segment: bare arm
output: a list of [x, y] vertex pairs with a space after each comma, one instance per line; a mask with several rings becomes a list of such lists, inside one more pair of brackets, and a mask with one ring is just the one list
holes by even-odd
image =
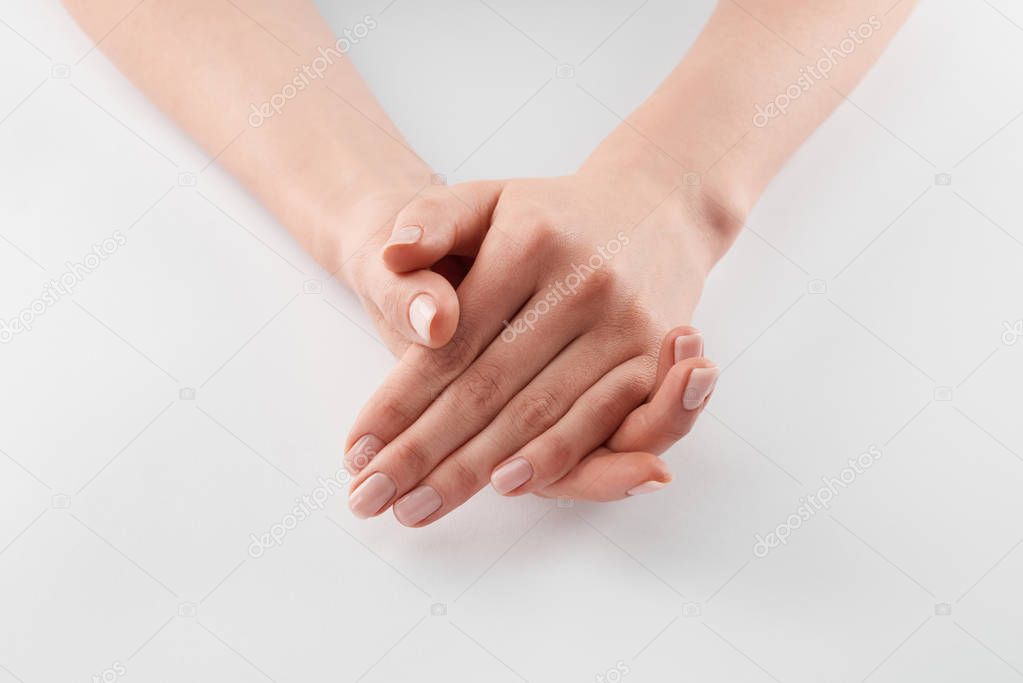
[[370, 231], [381, 227], [346, 224], [350, 207], [369, 194], [404, 192], [405, 202], [430, 179], [429, 167], [411, 151], [343, 52], [350, 44], [338, 41], [311, 1], [297, 0], [146, 0], [64, 0], [65, 6], [127, 77], [249, 188], [320, 263], [333, 272], [368, 239]]
[[618, 164], [649, 174], [658, 184], [687, 187], [686, 173], [701, 175], [699, 201], [711, 200], [710, 210], [724, 207], [735, 220], [724, 220], [724, 239], [714, 254], [720, 257], [763, 190], [789, 157], [836, 108], [881, 55], [916, 4], [915, 0], [721, 0], [701, 35], [686, 56], [663, 83], [596, 151], [586, 166]]

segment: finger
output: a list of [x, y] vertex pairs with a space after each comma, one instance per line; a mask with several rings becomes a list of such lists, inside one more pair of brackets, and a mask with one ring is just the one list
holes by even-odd
[[490, 482], [501, 495], [520, 495], [541, 489], [565, 476], [580, 460], [602, 444], [617, 428], [628, 413], [642, 402], [648, 392], [655, 370], [649, 357], [640, 356], [623, 363], [610, 372], [581, 396], [563, 418], [493, 470]]
[[[416, 485], [446, 458], [490, 424], [511, 399], [517, 394], [571, 343], [590, 314], [586, 307], [565, 307], [563, 314], [551, 313], [537, 320], [533, 331], [510, 342], [503, 338], [495, 339], [485, 351], [451, 383], [414, 423], [389, 442], [372, 463], [354, 479], [349, 504], [352, 510], [359, 517], [374, 516]], [[538, 298], [534, 298], [523, 311], [534, 310]], [[379, 431], [369, 429], [368, 433], [380, 435]], [[481, 474], [485, 481], [489, 469]]]
[[443, 275], [429, 270], [420, 270], [404, 274], [395, 274], [385, 269], [380, 263], [368, 269], [366, 276], [369, 281], [366, 291], [388, 326], [412, 343], [434, 348], [442, 346], [450, 340], [457, 326], [459, 315], [459, 301], [455, 289]]
[[414, 345], [408, 348], [388, 377], [373, 395], [357, 416], [346, 440], [346, 449], [363, 436], [371, 433], [387, 444], [415, 422], [449, 384], [457, 378], [502, 331], [502, 322], [513, 318], [536, 290], [538, 260], [526, 258], [522, 263], [501, 257], [503, 250], [512, 246], [504, 231], [492, 231], [488, 240], [481, 249], [477, 267], [470, 271], [459, 289], [459, 321], [454, 335], [445, 346], [435, 349]]
[[[490, 482], [493, 468], [551, 427], [570, 412], [573, 405], [608, 373], [630, 358], [635, 351], [624, 345], [617, 349], [607, 337], [595, 333], [576, 339], [563, 350], [530, 382], [504, 405], [499, 414], [479, 432], [451, 454], [438, 460], [436, 466], [420, 483], [419, 489], [428, 489], [395, 504], [395, 514], [405, 526], [416, 526], [444, 503], [446, 512], [458, 506]], [[608, 435], [628, 410], [624, 410], [607, 429]], [[642, 401], [644, 386], [636, 401]], [[518, 480], [511, 489], [523, 483]]]
[[579, 462], [566, 476], [536, 493], [542, 497], [603, 502], [609, 502], [659, 490], [672, 482], [672, 476], [666, 463], [659, 456], [644, 452], [616, 452], [604, 447], [598, 449]]
[[[716, 381], [718, 370], [707, 358], [682, 359], [665, 373], [666, 378], [652, 400], [632, 412], [608, 442], [609, 448], [601, 448], [580, 461], [567, 476], [536, 493], [546, 497], [568, 496], [578, 499], [597, 501], [617, 500], [628, 496], [657, 491], [671, 480], [669, 469], [656, 454], [663, 452], [691, 429], [696, 419], [705, 406]], [[690, 391], [690, 406], [698, 401], [705, 390], [707, 395], [694, 410], [687, 409], [684, 403], [692, 374], [695, 369], [709, 369], [702, 379], [699, 374]]]
[[462, 184], [452, 188], [444, 188], [438, 192], [409, 203], [396, 217], [391, 236], [380, 253], [386, 267], [393, 272], [402, 273], [429, 268], [446, 256], [475, 256], [490, 226], [491, 217], [504, 182], [497, 181], [481, 181]]
[[705, 358], [690, 358], [674, 365], [667, 374], [662, 385], [652, 400], [631, 412], [607, 443], [611, 450], [620, 452], [643, 451], [659, 455], [688, 433], [705, 406], [716, 384], [720, 371], [711, 361]]
[[658, 364], [657, 375], [651, 397], [657, 392], [669, 370], [680, 361], [690, 358], [700, 357], [704, 355], [704, 340], [702, 334], [697, 328], [690, 326], [680, 326], [669, 331], [662, 340], [658, 358]]
[[379, 438], [373, 435], [365, 435], [356, 441], [348, 450], [344, 455], [343, 462], [345, 467], [349, 473], [356, 474], [364, 469], [379, 452], [383, 448], [384, 444]]

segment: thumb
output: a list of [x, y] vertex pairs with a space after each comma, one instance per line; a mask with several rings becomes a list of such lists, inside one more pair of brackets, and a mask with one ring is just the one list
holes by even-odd
[[397, 215], [390, 238], [368, 273], [367, 291], [385, 324], [408, 341], [436, 349], [449, 342], [457, 327], [459, 316], [459, 303], [455, 288], [460, 278], [452, 270], [452, 257], [475, 255], [490, 225], [490, 219], [504, 183], [494, 181], [479, 181], [451, 187], [435, 188], [406, 205]]
[[408, 204], [396, 217], [392, 234], [382, 250], [381, 256], [386, 267], [394, 273], [403, 273], [433, 267], [448, 256], [475, 257], [490, 226], [493, 213], [505, 181], [477, 181], [441, 188]]

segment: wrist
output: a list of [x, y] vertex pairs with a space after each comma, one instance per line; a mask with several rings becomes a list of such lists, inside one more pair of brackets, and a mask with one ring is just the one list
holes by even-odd
[[312, 221], [314, 238], [308, 249], [323, 267], [349, 285], [353, 286], [352, 265], [360, 253], [386, 240], [393, 226], [389, 224], [401, 208], [432, 182], [432, 173], [425, 163], [394, 167], [385, 173], [368, 172], [347, 183], [335, 183], [321, 191], [319, 199], [315, 202], [316, 214]]
[[642, 198], [650, 206], [660, 206], [673, 224], [696, 230], [686, 240], [688, 247], [696, 251], [708, 271], [729, 249], [743, 226], [748, 211], [739, 189], [726, 178], [717, 176], [709, 177], [688, 169], [698, 167], [691, 161], [674, 159], [644, 137], [623, 125], [602, 142], [580, 169], [580, 175], [610, 177], [615, 184], [631, 195]]

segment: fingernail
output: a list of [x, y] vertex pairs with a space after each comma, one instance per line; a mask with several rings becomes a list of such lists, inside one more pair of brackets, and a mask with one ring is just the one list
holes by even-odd
[[386, 246], [404, 244], [413, 244], [419, 241], [422, 236], [423, 232], [422, 228], [418, 226], [405, 226], [394, 230], [385, 245]]
[[496, 491], [503, 495], [516, 489], [533, 477], [533, 469], [527, 460], [519, 457], [497, 468], [491, 475], [491, 482]]
[[394, 504], [394, 513], [400, 523], [406, 526], [413, 526], [440, 508], [442, 501], [438, 493], [431, 486], [420, 486]]
[[354, 514], [363, 519], [371, 517], [378, 513], [396, 492], [396, 486], [390, 478], [381, 472], [376, 472], [369, 477], [349, 496], [349, 507]]
[[383, 441], [374, 435], [368, 434], [359, 438], [348, 451], [344, 454], [344, 461], [346, 468], [353, 472], [360, 472], [384, 446]]
[[420, 294], [413, 299], [409, 307], [409, 320], [413, 328], [419, 337], [426, 343], [430, 344], [430, 327], [437, 310], [436, 302], [429, 294]]
[[674, 344], [674, 363], [678, 363], [686, 359], [699, 357], [703, 355], [703, 339], [702, 334], [697, 333], [676, 337]]
[[633, 488], [627, 491], [627, 495], [634, 496], [651, 493], [659, 490], [665, 487], [665, 483], [657, 481], [648, 481]]
[[693, 410], [700, 407], [714, 388], [720, 372], [716, 366], [711, 368], [696, 368], [691, 371], [686, 388], [683, 394], [683, 407], [687, 410]]

